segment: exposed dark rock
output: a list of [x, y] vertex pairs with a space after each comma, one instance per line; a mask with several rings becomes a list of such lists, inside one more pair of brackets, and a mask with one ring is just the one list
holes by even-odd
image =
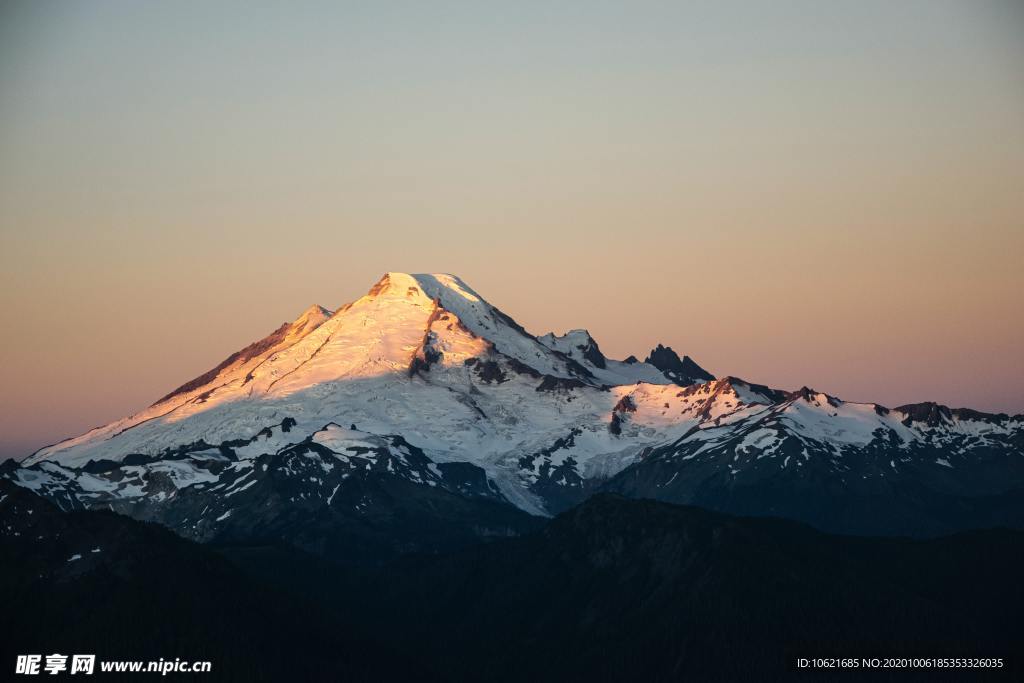
[[525, 375], [538, 379], [542, 377], [541, 373], [532, 367], [512, 357], [507, 357], [505, 360], [509, 368], [518, 374]]
[[570, 378], [561, 378], [548, 375], [544, 375], [541, 384], [536, 387], [536, 391], [541, 392], [567, 391], [588, 386], [579, 380]]
[[198, 451], [211, 450], [218, 446], [207, 443], [203, 438], [193, 442], [163, 449], [160, 453], [155, 455], [133, 454], [126, 457], [124, 463], [129, 465], [134, 464], [143, 464], [163, 459], [184, 459], [190, 453]]
[[[636, 412], [636, 405], [631, 395], [624, 395], [616, 404], [613, 409], [613, 412], [617, 413], [626, 412]], [[668, 408], [668, 403], [664, 405]]]
[[428, 372], [430, 366], [428, 362], [421, 356], [418, 355], [413, 357], [408, 369], [408, 375], [411, 377], [420, 372]]
[[585, 367], [574, 359], [566, 355], [556, 351], [552, 352], [562, 357], [565, 362], [567, 370], [576, 377], [591, 380], [595, 379], [594, 375]]
[[[728, 376], [721, 379], [724, 385], [732, 386], [735, 390], [735, 385], [741, 385], [748, 388], [752, 391], [765, 397], [774, 403], [785, 401], [791, 398], [791, 392], [771, 388], [765, 385], [752, 383], [734, 376]], [[678, 395], [685, 395], [699, 388], [700, 387], [687, 387]]]
[[622, 421], [618, 412], [613, 412], [609, 426], [609, 432], [612, 434], [617, 436], [621, 434], [621, 423]]
[[[795, 399], [801, 399], [810, 402], [822, 393], [806, 386], [803, 386], [798, 390], [789, 394], [788, 398]], [[834, 407], [839, 407], [840, 403], [838, 399], [823, 393], [828, 404]]]
[[507, 377], [495, 360], [486, 360], [478, 364], [476, 370], [478, 376], [484, 383], [495, 383], [499, 384], [507, 381]]
[[982, 412], [967, 408], [950, 408], [951, 414], [959, 419], [966, 420], [972, 420], [983, 421], [993, 423], [999, 423], [1009, 420], [1009, 415], [1005, 413], [1001, 413], [995, 414]]
[[951, 422], [954, 417], [964, 420], [974, 420], [995, 423], [1000, 423], [1010, 419], [1008, 415], [1003, 413], [997, 414], [992, 414], [965, 408], [950, 408], [944, 405], [933, 402], [924, 402], [920, 403], [904, 405], [893, 409], [906, 416], [902, 423], [909, 426], [913, 423], [923, 423], [930, 427], [935, 427], [945, 423]]
[[571, 455], [561, 458], [556, 462], [553, 457], [560, 451], [571, 449], [575, 446], [575, 439], [583, 433], [579, 427], [571, 429], [568, 435], [556, 439], [552, 445], [531, 454], [520, 457], [518, 463], [520, 468], [535, 475], [535, 481], [530, 485], [530, 489], [544, 500], [547, 512], [558, 513], [581, 502], [590, 494], [594, 482], [583, 479], [577, 469], [578, 462]]
[[487, 476], [485, 471], [479, 466], [466, 462], [452, 462], [448, 463], [438, 463], [437, 467], [442, 474], [446, 482], [465, 495], [492, 499], [502, 501], [504, 500], [496, 486]]
[[680, 385], [692, 384], [698, 380], [713, 381], [715, 377], [695, 363], [689, 356], [685, 356], [681, 359], [671, 348], [659, 344], [644, 361], [661, 370], [669, 379]]
[[595, 342], [582, 349], [583, 355], [585, 359], [596, 367], [603, 369], [606, 368], [606, 359]]
[[526, 331], [524, 327], [522, 326], [510, 316], [499, 309], [492, 306], [491, 311], [495, 316], [524, 336], [533, 339], [537, 339], [532, 335]]
[[372, 286], [366, 296], [375, 296], [385, 291], [390, 285], [390, 276], [386, 272], [379, 281]]
[[[80, 469], [85, 472], [92, 474], [101, 474], [114, 471], [122, 467], [126, 463], [104, 459], [90, 460]], [[130, 457], [137, 454], [131, 454]]]
[[606, 358], [601, 351], [598, 344], [588, 332], [584, 331], [585, 339], [583, 343], [576, 345], [576, 349], [581, 352], [583, 358], [592, 365], [601, 369], [606, 369]]
[[413, 358], [410, 364], [408, 373], [411, 378], [418, 373], [427, 373], [433, 365], [441, 360], [443, 356], [442, 352], [432, 346], [433, 337], [433, 333], [428, 333], [427, 337], [421, 349]]
[[944, 423], [950, 421], [952, 416], [948, 407], [932, 402], [923, 402], [923, 403], [904, 405], [895, 409], [906, 416], [902, 423], [908, 426], [915, 422], [923, 423], [930, 427], [934, 427]]

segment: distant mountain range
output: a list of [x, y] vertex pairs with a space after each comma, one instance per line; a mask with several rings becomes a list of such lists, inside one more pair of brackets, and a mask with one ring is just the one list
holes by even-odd
[[717, 378], [688, 357], [660, 344], [644, 358], [608, 359], [585, 329], [536, 337], [453, 275], [387, 273], [365, 296], [334, 311], [316, 306], [135, 414], [48, 447], [0, 470], [1, 476], [46, 498], [64, 510], [107, 509], [166, 526], [188, 539], [239, 544], [286, 541], [299, 548], [336, 559], [378, 563], [411, 552], [441, 552], [536, 530], [544, 520], [603, 492], [689, 504], [726, 512], [792, 518], [828, 531], [855, 534], [932, 536], [973, 528], [1024, 525], [1024, 416], [996, 415], [926, 403], [896, 407], [847, 402], [815, 390], [781, 391], [728, 376]]
[[[89, 652], [104, 660], [176, 658], [214, 662], [209, 681], [584, 681], [775, 680], [793, 678], [798, 657], [886, 657], [1003, 658], [1003, 667], [978, 670], [925, 668], [874, 671], [879, 680], [1019, 680], [1020, 611], [1024, 608], [1024, 532], [1008, 530], [975, 531], [933, 540], [855, 538], [829, 535], [785, 520], [734, 517], [700, 509], [599, 494], [521, 537], [497, 540], [438, 555], [408, 555], [377, 570], [329, 562], [286, 545], [199, 545], [162, 528], [105, 511], [65, 512], [25, 489], [0, 479], [0, 597], [11, 626], [0, 644], [0, 661], [10, 665], [18, 653]], [[865, 671], [799, 671], [800, 680], [863, 679]]]

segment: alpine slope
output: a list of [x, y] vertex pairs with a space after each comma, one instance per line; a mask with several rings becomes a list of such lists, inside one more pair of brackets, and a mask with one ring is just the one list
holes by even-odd
[[190, 538], [238, 542], [267, 537], [297, 540], [303, 547], [343, 557], [356, 551], [373, 558], [455, 545], [480, 537], [515, 535], [603, 490], [745, 514], [788, 517], [842, 533], [927, 536], [981, 526], [1024, 526], [1024, 417], [990, 414], [927, 403], [890, 408], [870, 403], [852, 403], [805, 387], [793, 392], [728, 377], [718, 378], [661, 344], [643, 359], [608, 359], [586, 329], [536, 337], [454, 275], [389, 273], [360, 298], [334, 310], [312, 305], [298, 317], [137, 413], [50, 446], [0, 470], [1, 475], [67, 509], [100, 507], [161, 523]]

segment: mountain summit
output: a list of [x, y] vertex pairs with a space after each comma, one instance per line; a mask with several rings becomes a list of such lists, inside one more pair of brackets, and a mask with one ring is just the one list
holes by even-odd
[[[282, 325], [269, 335], [236, 352], [209, 371], [180, 386], [141, 412], [39, 451], [25, 461], [29, 465], [48, 460], [76, 466], [98, 459], [118, 460], [131, 453], [154, 453], [177, 447], [186, 435], [214, 444], [246, 438], [270, 425], [271, 416], [286, 415], [301, 423], [297, 430], [318, 428], [347, 413], [376, 430], [397, 417], [393, 408], [370, 406], [362, 400], [354, 413], [348, 399], [374, 389], [387, 398], [386, 404], [445, 385], [456, 413], [470, 411], [475, 422], [480, 413], [473, 407], [481, 393], [472, 380], [475, 375], [482, 384], [502, 384], [515, 374], [532, 377], [551, 389], [594, 388], [637, 382], [668, 384], [673, 380], [653, 365], [608, 362], [586, 332], [587, 346], [573, 345], [570, 336], [536, 338], [458, 278], [447, 274], [411, 274], [388, 272], [365, 295], [335, 311], [312, 305], [293, 322]], [[424, 406], [409, 406], [408, 417], [417, 421], [435, 400], [424, 398]]]
[[977, 524], [1022, 524], [1024, 422], [1021, 416], [992, 415], [928, 404], [895, 408], [848, 402], [808, 389], [790, 393], [730, 377], [717, 379], [688, 357], [659, 344], [643, 361], [609, 359], [586, 329], [536, 337], [454, 275], [388, 272], [361, 297], [333, 311], [317, 305], [135, 414], [40, 450], [1, 474], [67, 508], [109, 507], [136, 517], [160, 522], [191, 538], [245, 541], [261, 534], [304, 539], [310, 549], [359, 547], [374, 558], [409, 549], [430, 550], [476, 537], [515, 534], [532, 526], [532, 516], [555, 514], [602, 490], [736, 512], [794, 517], [839, 532], [929, 535]]
[[698, 382], [714, 380], [716, 378], [702, 368], [688, 356], [684, 356], [681, 360], [672, 348], [659, 344], [644, 361], [659, 369], [678, 384], [684, 386]]

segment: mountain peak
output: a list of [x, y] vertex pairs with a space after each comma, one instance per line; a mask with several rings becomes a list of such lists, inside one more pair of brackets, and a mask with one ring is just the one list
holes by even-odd
[[418, 284], [415, 278], [410, 274], [397, 272], [386, 272], [370, 289], [367, 294], [368, 297], [376, 297], [387, 294], [403, 296], [411, 293], [424, 294]]
[[329, 316], [333, 314], [333, 311], [325, 307], [318, 304], [312, 304], [301, 313], [298, 319], [307, 319], [316, 315], [325, 315]]
[[804, 402], [816, 405], [828, 405], [834, 407], [838, 407], [840, 403], [839, 399], [809, 387], [806, 385], [788, 395], [794, 400], [803, 400]]
[[[459, 277], [446, 273], [410, 273], [391, 271], [385, 273], [370, 289], [364, 298], [371, 299], [381, 298], [398, 301], [417, 301], [422, 304], [427, 300], [432, 301], [459, 317], [472, 319], [487, 311], [498, 311], [481, 297]], [[469, 324], [470, 329], [480, 337], [485, 329], [474, 329], [473, 325]], [[526, 334], [518, 325], [513, 325], [518, 329]]]
[[930, 427], [934, 427], [952, 423], [955, 420], [965, 420], [997, 424], [1004, 423], [1012, 419], [1020, 420], [1020, 416], [1013, 418], [1004, 413], [995, 414], [964, 408], [951, 408], [945, 405], [929, 401], [920, 403], [903, 405], [893, 409], [904, 416], [904, 424], [908, 426], [914, 423], [920, 423]]
[[292, 331], [299, 333], [314, 329], [332, 316], [335, 312], [317, 304], [313, 304], [303, 311], [290, 325]]
[[[790, 393], [728, 376], [718, 380], [690, 359], [659, 343], [644, 361], [607, 359], [587, 329], [535, 337], [456, 276], [445, 273], [384, 272], [370, 291], [334, 312], [316, 305], [146, 409], [36, 452], [15, 469], [0, 467], [0, 479], [12, 478], [66, 506], [106, 507], [165, 520], [200, 538], [223, 538], [229, 529], [260, 529], [267, 500], [279, 501], [286, 517], [322, 504], [324, 513], [353, 520], [386, 507], [363, 508], [364, 496], [396, 499], [375, 477], [386, 472], [423, 491], [425, 503], [458, 492], [510, 502], [526, 512], [544, 514], [562, 511], [597, 489], [679, 501], [705, 501], [746, 511], [784, 512], [773, 489], [758, 488], [758, 482], [784, 482], [779, 491], [792, 491], [794, 517], [831, 523], [847, 505], [868, 505], [872, 521], [863, 528], [883, 531], [917, 503], [894, 500], [873, 508], [874, 490], [895, 490], [918, 471], [944, 487], [956, 478], [958, 495], [1004, 496], [1022, 488], [1024, 463], [1010, 456], [997, 472], [994, 453], [1017, 453], [1024, 434], [1024, 417], [992, 416], [928, 403], [888, 411], [873, 404], [841, 401], [808, 387]], [[929, 506], [902, 529], [944, 528]], [[921, 500], [944, 508], [951, 499], [938, 492]], [[818, 483], [838, 481], [839, 503]], [[374, 477], [341, 483], [356, 471]], [[593, 504], [614, 509], [614, 498]]]
[[651, 352], [645, 361], [662, 371], [665, 375], [680, 385], [688, 385], [700, 380], [709, 381], [714, 380], [715, 376], [703, 369], [687, 355], [681, 359], [672, 348], [659, 344]]
[[596, 341], [585, 328], [570, 330], [560, 337], [551, 332], [538, 338], [541, 343], [550, 348], [566, 354], [578, 360], [582, 359], [587, 361], [596, 368], [603, 369], [607, 368], [607, 360], [601, 351]]

